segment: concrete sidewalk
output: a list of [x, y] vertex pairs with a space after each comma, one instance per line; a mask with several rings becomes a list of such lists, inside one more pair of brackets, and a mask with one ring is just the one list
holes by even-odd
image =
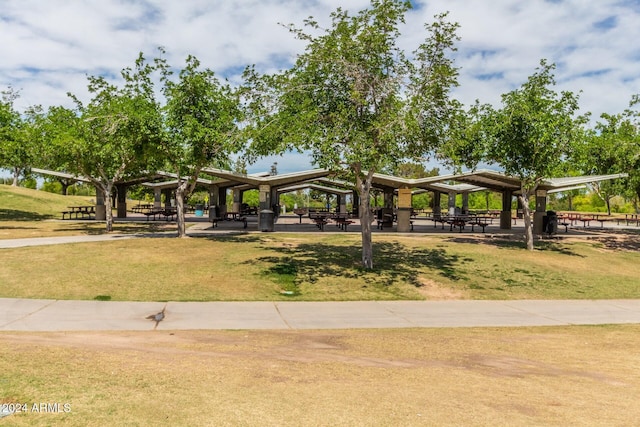
[[580, 300], [450, 301], [369, 301], [347, 302], [121, 302], [9, 299], [0, 298], [0, 331], [122, 331], [127, 330], [144, 331], [156, 329], [156, 322], [146, 317], [157, 313], [165, 308], [165, 317], [157, 326], [157, 330], [270, 329], [330, 329], [363, 328], [462, 327], [577, 325], [640, 323], [640, 300]]
[[103, 241], [111, 241], [143, 237], [154, 236], [150, 234], [101, 234], [99, 235], [84, 235], [66, 236], [46, 237], [11, 239], [0, 239], [0, 249], [6, 249], [24, 247], [61, 244], [80, 243]]

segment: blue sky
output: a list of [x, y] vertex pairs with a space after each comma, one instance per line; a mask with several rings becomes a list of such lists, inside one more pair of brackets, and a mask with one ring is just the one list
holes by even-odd
[[[152, 58], [158, 46], [166, 48], [168, 61], [179, 68], [188, 54], [193, 54], [207, 67], [235, 82], [245, 65], [256, 64], [261, 71], [276, 71], [305, 47], [277, 23], [301, 24], [309, 15], [326, 24], [330, 12], [339, 6], [355, 11], [368, 6], [369, 0], [180, 0], [137, 1], [121, 0], [0, 0], [0, 90], [10, 85], [22, 92], [16, 106], [20, 109], [33, 104], [71, 106], [67, 91], [87, 100], [86, 75], [117, 76], [122, 67], [131, 66], [140, 51]], [[640, 0], [434, 0], [413, 2], [417, 7], [407, 15], [401, 42], [407, 51], [413, 50], [424, 36], [423, 25], [438, 13], [449, 11], [450, 20], [460, 23], [456, 66], [460, 67], [459, 87], [453, 94], [465, 104], [479, 101], [497, 104], [502, 94], [520, 86], [537, 67], [541, 58], [556, 63], [557, 90], [581, 91], [580, 102], [583, 112], [590, 111], [596, 117], [604, 112], [617, 113], [625, 109], [632, 95], [640, 92], [640, 24]], [[280, 173], [311, 168], [307, 156], [291, 156], [264, 159], [250, 168], [250, 172], [266, 170], [277, 160]]]

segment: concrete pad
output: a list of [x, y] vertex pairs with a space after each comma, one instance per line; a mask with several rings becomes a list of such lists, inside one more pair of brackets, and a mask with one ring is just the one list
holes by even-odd
[[294, 329], [325, 329], [348, 328], [398, 328], [416, 326], [401, 317], [386, 309], [385, 306], [375, 301], [355, 301], [351, 302], [280, 302], [276, 304], [282, 316], [290, 327]]
[[288, 329], [287, 323], [283, 321], [273, 302], [170, 302], [165, 312], [166, 317], [158, 326], [157, 330], [215, 329]]
[[156, 322], [145, 317], [161, 312], [166, 306], [165, 317], [156, 328], [160, 330], [218, 329], [330, 329], [363, 328], [454, 327], [527, 326], [640, 323], [640, 300], [570, 300], [562, 301], [540, 300], [492, 301], [364, 301], [342, 302], [127, 302], [37, 300], [0, 298], [0, 331], [59, 331], [154, 330]]
[[[55, 302], [55, 300], [35, 299], [18, 299], [0, 298], [0, 330], [6, 327], [8, 327], [38, 311]], [[8, 329], [12, 331], [16, 329]]]
[[66, 236], [33, 238], [13, 239], [4, 239], [0, 240], [0, 248], [12, 248], [49, 245], [62, 244], [79, 243], [103, 241], [109, 241], [126, 239], [130, 239], [144, 236], [142, 235], [107, 234], [103, 234], [99, 235]]
[[[23, 331], [56, 331], [119, 330], [152, 330], [156, 323], [144, 318], [150, 314], [154, 314], [163, 309], [164, 303], [144, 302], [116, 302], [94, 301], [51, 301], [39, 309], [18, 317], [14, 317], [14, 321], [1, 325], [0, 330]], [[23, 305], [25, 300], [17, 300], [19, 305]]]
[[392, 312], [406, 320], [416, 327], [472, 327], [477, 326], [481, 327], [502, 326], [541, 326], [563, 324], [551, 319], [546, 318], [533, 313], [528, 313], [516, 308], [505, 305], [506, 301], [386, 301], [380, 303]]
[[620, 301], [616, 303], [605, 300], [521, 300], [517, 301], [509, 301], [508, 305], [512, 307], [517, 308], [527, 313], [533, 313], [538, 316], [553, 320], [559, 323], [582, 325], [626, 323], [640, 323], [640, 308], [635, 302], [636, 310], [630, 309], [631, 304], [626, 304]]

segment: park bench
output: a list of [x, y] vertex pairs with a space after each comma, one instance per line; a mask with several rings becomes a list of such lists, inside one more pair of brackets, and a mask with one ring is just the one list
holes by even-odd
[[314, 221], [316, 226], [322, 231], [324, 231], [324, 226], [329, 223], [328, 222], [325, 218], [321, 218], [319, 217], [317, 218], [313, 218], [313, 222]]
[[329, 212], [327, 211], [321, 211], [309, 210], [309, 214], [308, 212], [309, 217], [321, 231], [323, 231], [325, 226], [328, 222], [327, 218], [329, 217]]
[[386, 227], [389, 228], [393, 226], [393, 215], [391, 214], [382, 214], [382, 216], [376, 219], [377, 223], [377, 228], [381, 230]]
[[333, 219], [336, 223], [336, 227], [340, 227], [341, 230], [346, 231], [348, 226], [349, 225], [354, 223], [354, 221], [347, 219], [349, 218], [343, 217], [337, 217]]
[[466, 222], [466, 220], [462, 218], [457, 218], [453, 217], [455, 218], [450, 218], [446, 221], [450, 226], [450, 231], [454, 231], [453, 230], [454, 227], [458, 227], [460, 233], [464, 229]]
[[434, 215], [432, 218], [432, 219], [434, 223], [434, 228], [436, 228], [438, 223], [439, 223], [442, 225], [442, 229], [444, 229], [444, 224], [447, 223], [447, 218], [439, 215]]
[[489, 225], [489, 221], [484, 220], [479, 218], [477, 218], [467, 223], [471, 225], [471, 231], [474, 232], [474, 227], [477, 226], [482, 228], [482, 233], [485, 233], [485, 228]]
[[177, 210], [175, 209], [165, 209], [160, 212], [160, 213], [166, 220], [167, 221], [172, 221], [176, 219], [177, 214]]
[[236, 222], [242, 222], [243, 224], [243, 228], [246, 229], [248, 225], [246, 216], [240, 216], [233, 220]]
[[638, 214], [625, 214], [625, 216], [624, 220], [622, 218], [618, 218], [618, 222], [617, 220], [618, 225], [620, 225], [620, 221], [624, 221], [627, 226], [628, 226], [635, 223], [636, 227], [640, 225], [640, 219]]

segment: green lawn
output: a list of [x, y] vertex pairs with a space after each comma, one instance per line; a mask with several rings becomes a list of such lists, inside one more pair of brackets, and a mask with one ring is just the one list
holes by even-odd
[[640, 252], [607, 247], [604, 243], [580, 241], [546, 243], [533, 252], [525, 251], [520, 245], [505, 240], [481, 238], [460, 241], [457, 237], [416, 235], [407, 237], [376, 235], [374, 241], [375, 269], [367, 272], [359, 267], [360, 243], [358, 234], [333, 233], [329, 234], [251, 233], [233, 236], [220, 236], [179, 239], [167, 237], [9, 249], [2, 250], [3, 265], [0, 269], [0, 297], [79, 299], [109, 298], [113, 300], [198, 301], [221, 300], [370, 300], [423, 299], [561, 299], [640, 298]]
[[[638, 234], [603, 235], [595, 239], [541, 240], [533, 252], [524, 250], [521, 243], [507, 238], [451, 234], [417, 234], [410, 235], [374, 234], [374, 271], [360, 269], [360, 236], [356, 233], [250, 233], [184, 239], [148, 237], [142, 239], [9, 249], [1, 250], [0, 297], [177, 301], [294, 300], [495, 299], [561, 299], [640, 298], [640, 253], [638, 249]], [[103, 224], [45, 220], [72, 202], [69, 197], [0, 185], [0, 238], [104, 233]], [[116, 233], [136, 233], [172, 230], [174, 226], [163, 223], [116, 223]]]
[[56, 194], [19, 187], [15, 187], [4, 185], [0, 185], [0, 221], [34, 221], [57, 218], [61, 218], [61, 212], [67, 210], [67, 206], [95, 204], [95, 197], [85, 196], [64, 196]]

